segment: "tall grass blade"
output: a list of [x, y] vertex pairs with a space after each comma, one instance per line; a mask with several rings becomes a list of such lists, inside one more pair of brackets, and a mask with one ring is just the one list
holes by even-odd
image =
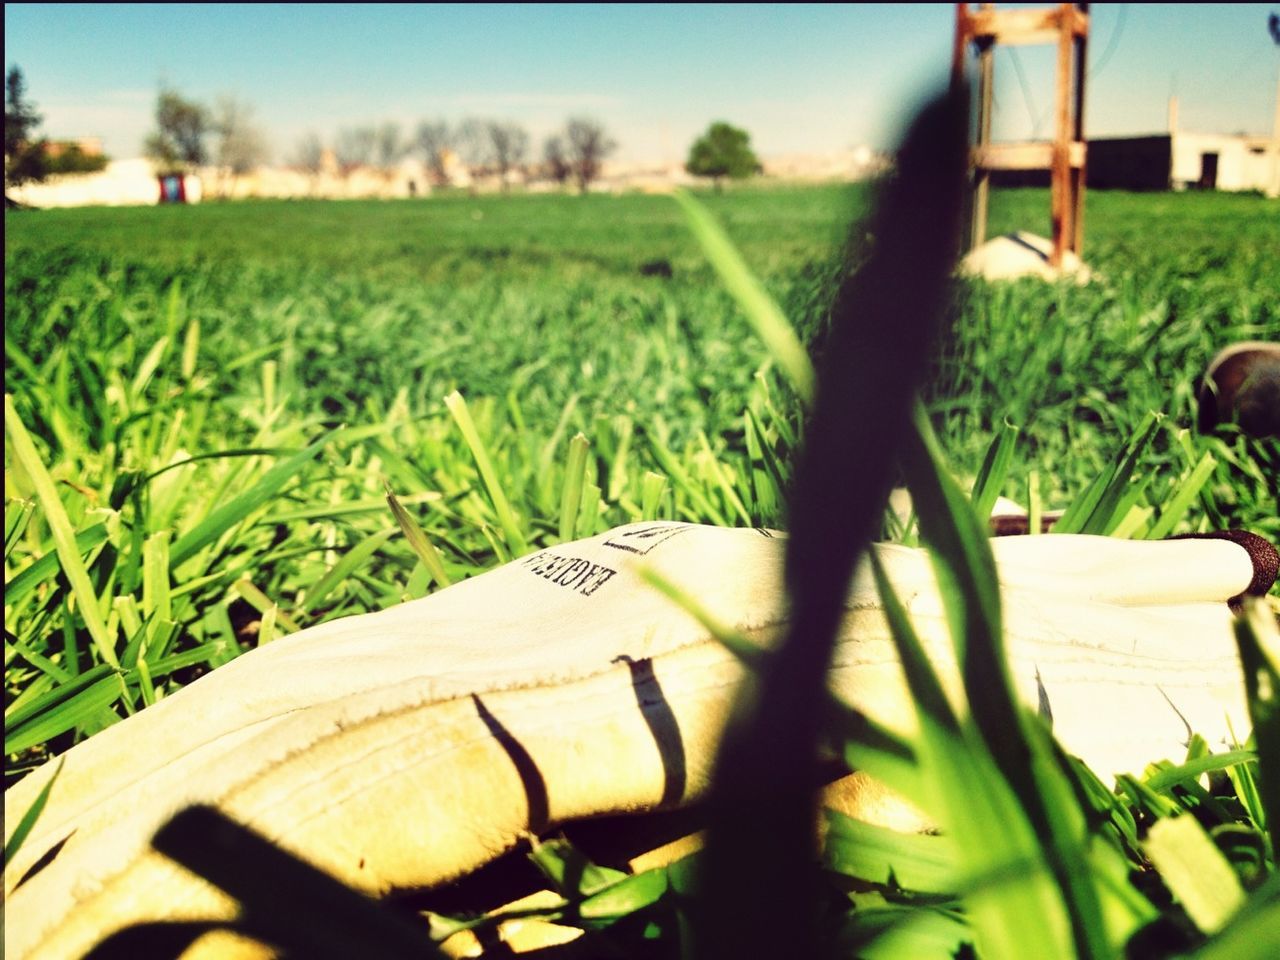
[[398, 528], [393, 527], [364, 538], [341, 557], [307, 593], [306, 600], [298, 612], [303, 615], [313, 615], [336, 588], [369, 560], [392, 536], [398, 532]]
[[1074, 500], [1054, 527], [1054, 533], [1078, 533], [1104, 535], [1110, 532], [1112, 526], [1123, 517], [1116, 517], [1117, 509], [1127, 493], [1130, 481], [1142, 456], [1154, 437], [1163, 415], [1149, 413], [1130, 438], [1119, 460], [1106, 469]]
[[888, 886], [894, 885], [920, 893], [954, 894], [961, 884], [959, 851], [951, 837], [920, 834], [905, 834], [853, 819], [835, 810], [824, 810], [827, 829], [822, 858], [827, 869], [865, 882]]
[[677, 190], [674, 195], [684, 212], [690, 228], [726, 288], [733, 297], [803, 402], [811, 406], [815, 398], [816, 380], [813, 365], [801, 341], [776, 303], [749, 269], [723, 229], [700, 203], [684, 190]]
[[1185, 814], [1158, 819], [1149, 830], [1144, 849], [1163, 880], [1197, 926], [1204, 932], [1210, 934], [1219, 932], [1244, 903], [1244, 893], [1231, 865], [1193, 816]]
[[414, 551], [438, 586], [445, 587], [451, 585], [451, 579], [446, 572], [440, 554], [417, 522], [405, 509], [389, 485], [384, 483], [386, 501], [392, 511], [398, 525]]
[[[59, 569], [59, 559], [56, 548], [41, 556], [17, 573], [5, 585], [5, 601], [7, 605], [15, 605], [21, 602], [35, 587], [52, 579]], [[90, 554], [107, 540], [108, 534], [106, 524], [99, 524], [78, 532], [75, 536], [75, 549], [82, 558]]]
[[170, 555], [171, 565], [176, 569], [265, 504], [298, 473], [301, 468], [320, 454], [342, 428], [336, 428], [327, 432], [300, 452], [274, 466], [263, 475], [252, 488], [215, 510], [193, 528], [179, 538], [172, 548]]
[[585, 481], [585, 469], [589, 444], [586, 436], [579, 432], [570, 441], [560, 504], [559, 535], [561, 542], [568, 542], [575, 539], [578, 519], [582, 504], [583, 485]]
[[29, 807], [24, 813], [5, 842], [3, 856], [5, 868], [17, 853], [37, 821], [62, 770], [64, 758], [59, 758], [52, 774]]
[[266, 593], [247, 578], [242, 578], [233, 584], [233, 590], [260, 613], [265, 615], [269, 610], [277, 609], [277, 621], [291, 632], [296, 632], [301, 629], [300, 625], [290, 616], [279, 610], [279, 604], [270, 598]]
[[971, 497], [974, 509], [978, 517], [984, 519], [990, 516], [1007, 476], [1012, 457], [1018, 430], [1015, 426], [1006, 423], [996, 436], [989, 447], [975, 481]]
[[1235, 631], [1244, 677], [1250, 715], [1253, 723], [1259, 763], [1258, 785], [1266, 815], [1266, 828], [1270, 837], [1273, 851], [1280, 851], [1280, 627], [1264, 599], [1246, 597], [1241, 615], [1236, 618]]
[[1206, 451], [1188, 475], [1179, 482], [1171, 497], [1167, 498], [1161, 507], [1160, 515], [1147, 534], [1147, 539], [1162, 539], [1172, 534], [1178, 522], [1181, 521], [1194, 501], [1198, 498], [1202, 490], [1217, 466], [1217, 461], [1210, 452]]
[[60, 565], [70, 585], [80, 614], [102, 660], [113, 667], [119, 666], [112, 639], [99, 606], [99, 601], [79, 551], [74, 530], [56, 490], [54, 483], [13, 405], [12, 395], [5, 394], [5, 423], [14, 458], [31, 479], [52, 535]]
[[1001, 773], [1006, 778], [1042, 848], [1066, 907], [1076, 953], [1083, 958], [1109, 956], [1106, 927], [1084, 849], [1083, 822], [1046, 734], [1020, 705], [1004, 654], [1002, 622], [994, 560], [985, 528], [956, 484], [941, 467], [926, 415], [918, 408], [915, 432], [908, 442], [904, 466], [943, 600], [972, 716]]
[[36, 699], [22, 711], [22, 718], [13, 720], [6, 716], [5, 737], [5, 754], [11, 755], [48, 741], [61, 734], [99, 719], [124, 691], [120, 675], [109, 665], [101, 664], [98, 668], [81, 674], [69, 682]]
[[7, 564], [15, 547], [25, 532], [35, 510], [35, 504], [28, 500], [19, 500], [6, 503], [5, 516], [5, 548], [4, 557]]
[[641, 482], [641, 519], [648, 520], [659, 519], [659, 509], [667, 484], [667, 479], [664, 475], [646, 471]]
[[[923, 378], [940, 324], [957, 243], [965, 154], [965, 108], [957, 96], [939, 98], [922, 109], [900, 150], [896, 178], [887, 188], [872, 229], [878, 240], [868, 262], [838, 293], [806, 439], [791, 489], [786, 571], [791, 617], [785, 640], [751, 693], [741, 699], [752, 708], [730, 724], [718, 756], [711, 801], [714, 820], [703, 859], [700, 948], [708, 956], [784, 955], [811, 956], [818, 952], [814, 923], [818, 895], [812, 848], [817, 746], [824, 717], [823, 687], [854, 564], [876, 533], [888, 494], [895, 451], [909, 426], [912, 394]], [[786, 915], [787, 927], [742, 924], [742, 916]], [[809, 381], [793, 369], [789, 374], [805, 397]]]
[[487, 451], [480, 437], [463, 396], [455, 391], [445, 398], [445, 404], [460, 430], [467, 445], [471, 452], [491, 500], [504, 534], [509, 552], [512, 557], [519, 557], [528, 552], [528, 545], [516, 522], [515, 516]]

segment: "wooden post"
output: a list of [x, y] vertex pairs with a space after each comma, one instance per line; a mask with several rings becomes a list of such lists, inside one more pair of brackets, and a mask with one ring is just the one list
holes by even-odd
[[1055, 269], [1061, 266], [1064, 252], [1074, 234], [1074, 226], [1072, 222], [1071, 171], [1069, 160], [1069, 145], [1071, 141], [1071, 91], [1073, 44], [1073, 4], [1064, 3], [1059, 6], [1058, 48], [1056, 86], [1055, 137], [1052, 150], [1051, 185], [1052, 249], [1049, 263]]
[[953, 57], [951, 83], [953, 89], [965, 82], [965, 62], [969, 35], [971, 31], [968, 13], [968, 3], [957, 3], [956, 29], [953, 47]]
[[[989, 146], [991, 141], [993, 90], [994, 41], [990, 38], [979, 39], [979, 70], [977, 144], [979, 152]], [[975, 248], [985, 242], [988, 213], [991, 172], [988, 166], [980, 165], [975, 172], [970, 248]], [[982, 3], [980, 9], [991, 10], [993, 3]]]
[[[1082, 254], [1086, 148], [1083, 122], [1086, 43], [1088, 30], [1088, 3], [1060, 3], [1057, 8], [994, 10], [994, 3], [983, 3], [972, 13], [967, 3], [958, 3], [952, 71], [952, 86], [965, 82], [965, 60], [970, 42], [977, 46], [979, 57], [978, 112], [972, 154], [973, 180], [970, 201], [970, 249], [985, 241], [991, 171], [1049, 169], [1051, 189], [1052, 246], [1049, 263], [1060, 269], [1066, 250]], [[1055, 130], [1051, 142], [1011, 144], [991, 143], [994, 44], [1029, 44], [1055, 42], [1058, 48], [1055, 99]]]
[[[1074, 105], [1071, 141], [1086, 145], [1084, 126], [1085, 94], [1085, 80], [1087, 68], [1087, 32], [1078, 32], [1073, 29], [1075, 53], [1074, 64]], [[1070, 241], [1070, 249], [1083, 260], [1083, 237], [1084, 203], [1086, 187], [1087, 146], [1082, 149], [1079, 163], [1071, 167], [1072, 185], [1072, 195], [1071, 199], [1073, 231]], [[1075, 5], [1082, 15], [1088, 16], [1089, 2]]]

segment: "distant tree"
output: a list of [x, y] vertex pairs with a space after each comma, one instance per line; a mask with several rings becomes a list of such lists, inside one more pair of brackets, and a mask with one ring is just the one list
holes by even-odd
[[697, 139], [691, 147], [685, 169], [692, 175], [712, 178], [717, 190], [721, 189], [723, 178], [744, 179], [760, 172], [760, 163], [750, 146], [750, 137], [745, 131], [723, 122], [716, 122], [711, 124], [707, 132]]
[[562, 136], [557, 135], [549, 138], [544, 142], [544, 160], [547, 171], [552, 180], [562, 185], [568, 181], [573, 171]]
[[100, 152], [86, 153], [79, 143], [72, 142], [60, 145], [61, 149], [54, 153], [52, 144], [46, 144], [46, 168], [49, 175], [84, 174], [98, 172], [106, 168], [110, 158]]
[[356, 168], [369, 165], [372, 159], [377, 135], [377, 130], [369, 126], [359, 128], [346, 128], [339, 131], [334, 143], [334, 155], [340, 171], [344, 177], [350, 175]]
[[489, 140], [491, 155], [496, 169], [501, 179], [503, 190], [508, 189], [507, 176], [510, 171], [522, 163], [528, 150], [529, 137], [526, 131], [515, 122], [489, 121], [486, 128]]
[[608, 137], [602, 125], [594, 120], [583, 118], [574, 118], [569, 121], [565, 134], [568, 147], [568, 158], [580, 189], [583, 193], [587, 192], [590, 184], [599, 175], [604, 157], [614, 150], [617, 144]]
[[35, 133], [43, 119], [27, 99], [25, 80], [19, 67], [15, 65], [7, 70], [5, 97], [5, 187], [18, 186], [24, 183], [43, 180], [48, 174], [46, 157], [42, 142], [35, 139]]
[[390, 180], [398, 164], [409, 152], [411, 146], [402, 140], [399, 126], [391, 121], [381, 125], [375, 132], [373, 147], [373, 164], [386, 180]]
[[313, 192], [324, 167], [324, 147], [320, 136], [313, 131], [302, 136], [295, 144], [290, 160], [291, 164], [311, 177]]
[[446, 159], [449, 151], [453, 149], [454, 140], [453, 133], [443, 120], [431, 122], [425, 121], [419, 124], [415, 134], [413, 146], [421, 157], [430, 177], [437, 186], [447, 186], [449, 181]]
[[173, 90], [163, 88], [158, 95], [156, 107], [156, 129], [149, 134], [144, 144], [144, 153], [154, 163], [161, 174], [184, 173], [207, 163], [208, 155], [205, 140], [211, 130], [211, 118], [208, 110], [201, 104], [187, 100]]
[[229, 183], [222, 183], [224, 194], [233, 193], [236, 179], [264, 163], [269, 155], [264, 135], [253, 119], [253, 108], [248, 103], [230, 95], [219, 98], [212, 117], [211, 130], [215, 139], [214, 161], [219, 170], [220, 179], [229, 179]]
[[484, 175], [492, 160], [492, 150], [485, 121], [473, 117], [463, 119], [455, 129], [453, 137], [455, 149], [473, 178], [477, 178]]

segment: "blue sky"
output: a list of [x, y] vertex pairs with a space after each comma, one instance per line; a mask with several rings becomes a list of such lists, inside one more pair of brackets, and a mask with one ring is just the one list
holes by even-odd
[[[890, 146], [905, 106], [948, 68], [954, 21], [953, 4], [733, 6], [497, 5], [5, 5], [5, 65], [20, 65], [50, 137], [101, 136], [111, 156], [138, 156], [162, 82], [199, 101], [232, 93], [252, 103], [277, 159], [285, 159], [300, 136], [313, 130], [329, 142], [339, 128], [394, 120], [408, 132], [422, 120], [481, 116], [520, 121], [538, 143], [573, 114], [597, 117], [619, 143], [617, 158], [642, 161], [683, 159], [691, 140], [715, 119], [747, 128], [759, 153], [828, 152], [863, 144]], [[1168, 95], [1178, 93], [1182, 127], [1199, 131], [1270, 133], [1275, 115], [1280, 51], [1266, 33], [1266, 18], [1279, 4], [1094, 4], [1086, 126], [1092, 136], [1164, 130]], [[1052, 48], [1025, 47], [997, 54], [997, 139], [1052, 135]]]

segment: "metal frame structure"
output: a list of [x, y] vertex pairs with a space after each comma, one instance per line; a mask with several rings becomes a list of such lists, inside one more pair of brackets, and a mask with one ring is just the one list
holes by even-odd
[[[1052, 247], [1050, 266], [1061, 267], [1065, 251], [1082, 254], [1086, 151], [1083, 120], [1084, 108], [1086, 49], [1089, 27], [1088, 3], [1062, 3], [1053, 8], [996, 10], [991, 2], [971, 11], [969, 3], [958, 3], [952, 71], [952, 84], [966, 83], [966, 59], [971, 43], [978, 51], [977, 137], [971, 151], [972, 186], [970, 249], [985, 241], [991, 171], [1049, 169], [1051, 185]], [[1055, 139], [1045, 142], [991, 143], [994, 47], [998, 43], [1012, 45], [1057, 44]]]

